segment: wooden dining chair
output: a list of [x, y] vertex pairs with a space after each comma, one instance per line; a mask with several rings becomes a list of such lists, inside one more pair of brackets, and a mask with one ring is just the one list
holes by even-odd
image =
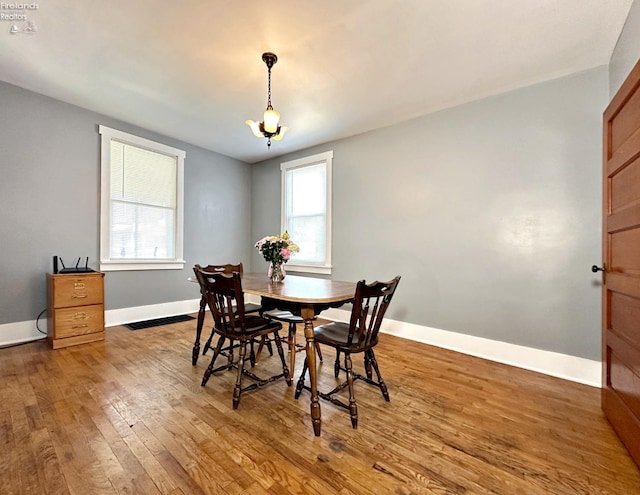
[[[387, 387], [381, 375], [374, 351], [374, 347], [378, 344], [378, 335], [383, 319], [400, 280], [400, 275], [388, 282], [375, 282], [368, 284], [362, 279], [357, 284], [349, 323], [335, 322], [319, 326], [314, 331], [314, 342], [332, 347], [344, 356], [344, 366], [339, 367], [346, 372], [346, 380], [327, 393], [319, 392], [320, 397], [332, 403], [349, 411], [353, 428], [357, 428], [358, 420], [358, 415], [353, 383], [357, 380], [362, 380], [379, 388], [385, 400], [390, 401]], [[354, 372], [352, 364], [351, 354], [364, 353], [365, 375]], [[296, 385], [295, 397], [297, 400], [303, 388], [309, 390], [305, 383], [305, 376], [308, 370], [308, 362], [305, 358], [302, 373]], [[349, 396], [349, 403], [347, 404], [338, 398], [337, 394], [347, 387]], [[376, 378], [372, 377], [375, 370]]]
[[[199, 354], [201, 334], [204, 322], [204, 316], [206, 309], [206, 301], [204, 295], [201, 295], [200, 310], [198, 314], [198, 319], [196, 329], [196, 335], [193, 349], [192, 362], [194, 366], [197, 362], [197, 358]], [[236, 264], [226, 264], [208, 265], [200, 269], [210, 273], [221, 273], [230, 274], [234, 272], [239, 272], [241, 276], [243, 273], [243, 262]], [[262, 314], [262, 308], [260, 304], [245, 303], [245, 313], [257, 313]], [[210, 334], [203, 347], [202, 355], [205, 355], [210, 348], [214, 333], [212, 329]], [[250, 355], [250, 360], [253, 366], [255, 363], [256, 355], [252, 344]], [[274, 353], [269, 339], [266, 343], [268, 350], [271, 356]], [[233, 345], [231, 345], [230, 351], [233, 352]], [[259, 344], [264, 345], [264, 339]]]
[[[208, 272], [196, 264], [194, 271], [214, 320], [213, 330], [218, 338], [211, 361], [204, 374], [201, 385], [205, 386], [211, 375], [217, 372], [233, 368], [237, 368], [237, 376], [233, 394], [233, 409], [238, 407], [242, 393], [265, 385], [283, 377], [289, 386], [292, 382], [287, 366], [281, 341], [278, 333], [282, 328], [281, 323], [255, 314], [247, 314], [244, 310], [244, 297], [240, 272], [234, 272], [229, 275], [222, 273]], [[282, 365], [282, 373], [265, 378], [260, 378], [245, 368], [247, 348], [253, 340], [263, 336], [272, 336], [276, 346]], [[237, 362], [227, 355], [227, 363], [216, 368], [215, 363], [227, 340], [238, 342], [239, 354]], [[244, 375], [250, 378], [255, 382], [245, 387], [241, 387]]]

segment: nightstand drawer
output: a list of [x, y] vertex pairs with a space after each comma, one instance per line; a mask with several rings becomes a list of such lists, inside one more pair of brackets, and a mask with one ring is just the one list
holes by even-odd
[[104, 295], [102, 274], [96, 274], [94, 275], [85, 275], [81, 276], [69, 275], [60, 276], [53, 279], [53, 308], [59, 308], [97, 304], [103, 303], [104, 299]]
[[72, 308], [54, 309], [54, 315], [55, 339], [95, 333], [104, 331], [104, 308], [103, 304], [92, 305]]

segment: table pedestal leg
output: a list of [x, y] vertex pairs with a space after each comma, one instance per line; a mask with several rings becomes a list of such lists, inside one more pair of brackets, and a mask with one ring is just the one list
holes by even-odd
[[306, 340], [306, 355], [308, 366], [310, 381], [311, 399], [310, 410], [314, 432], [315, 436], [320, 436], [321, 432], [321, 411], [317, 387], [317, 375], [316, 356], [314, 338], [313, 319], [315, 315], [313, 309], [303, 308], [300, 314], [304, 320], [304, 332]]
[[196, 335], [194, 344], [192, 352], [192, 365], [196, 366], [200, 351], [200, 339], [204, 321], [206, 306], [206, 301], [203, 295], [200, 302], [200, 306], [197, 319]]

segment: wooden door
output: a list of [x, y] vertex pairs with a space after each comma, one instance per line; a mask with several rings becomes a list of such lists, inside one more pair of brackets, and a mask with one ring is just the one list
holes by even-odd
[[603, 315], [603, 372], [602, 409], [636, 463], [640, 466], [640, 60], [605, 110], [603, 127], [604, 175], [603, 248], [604, 260]]

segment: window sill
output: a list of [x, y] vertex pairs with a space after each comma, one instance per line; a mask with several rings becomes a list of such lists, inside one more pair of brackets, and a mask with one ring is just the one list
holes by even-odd
[[288, 272], [298, 272], [318, 274], [325, 274], [330, 275], [332, 272], [332, 266], [318, 266], [312, 265], [290, 264], [286, 264], [284, 269]]
[[164, 261], [148, 260], [135, 260], [118, 261], [112, 260], [102, 260], [100, 263], [100, 271], [122, 271], [145, 270], [159, 270], [180, 269], [184, 269], [185, 260], [168, 260]]

